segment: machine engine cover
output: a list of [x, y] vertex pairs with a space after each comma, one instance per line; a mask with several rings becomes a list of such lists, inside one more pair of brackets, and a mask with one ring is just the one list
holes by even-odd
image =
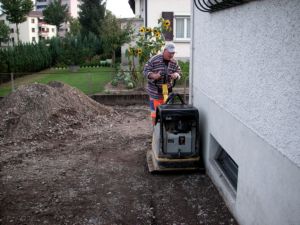
[[167, 132], [166, 136], [167, 138], [166, 149], [166, 153], [171, 154], [191, 153], [192, 151], [192, 135], [191, 131], [187, 133], [180, 133], [176, 134], [168, 132]]

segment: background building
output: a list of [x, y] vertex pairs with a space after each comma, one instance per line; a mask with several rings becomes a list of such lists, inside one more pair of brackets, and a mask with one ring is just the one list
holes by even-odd
[[[37, 43], [42, 39], [49, 39], [57, 35], [56, 26], [47, 24], [43, 21], [43, 17], [41, 12], [35, 11], [33, 11], [28, 14], [26, 21], [20, 24], [19, 25], [19, 36], [20, 42], [25, 43]], [[10, 41], [5, 45], [13, 45], [17, 43], [17, 37], [16, 24], [13, 24], [6, 20], [6, 16], [7, 15], [3, 14], [0, 17], [0, 22], [1, 20], [10, 27]]]
[[129, 0], [129, 4], [137, 18], [142, 18], [144, 26], [149, 27], [157, 26], [159, 18], [162, 17], [171, 21], [172, 32], [167, 35], [166, 36], [167, 41], [173, 41], [176, 45], [176, 58], [183, 60], [188, 60], [190, 56], [190, 50], [191, 32], [190, 27], [191, 5], [191, 0], [163, 0], [165, 1], [157, 0]]
[[[74, 18], [78, 18], [80, 8], [79, 8], [81, 1], [79, 0], [61, 0], [62, 5], [67, 5], [68, 7], [68, 15]], [[41, 12], [54, 0], [33, 0], [34, 6], [37, 11], [41, 11]], [[70, 31], [69, 30], [69, 23], [67, 22], [62, 24], [58, 32], [59, 36], [65, 36], [66, 32]]]

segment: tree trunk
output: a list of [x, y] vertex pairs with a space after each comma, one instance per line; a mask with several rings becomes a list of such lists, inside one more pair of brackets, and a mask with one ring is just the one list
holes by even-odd
[[17, 35], [17, 41], [18, 45], [20, 41], [19, 38], [19, 30], [18, 23], [16, 23]]
[[114, 49], [112, 52], [112, 65], [111, 66], [115, 65], [115, 60], [116, 56], [114, 55], [116, 55]]

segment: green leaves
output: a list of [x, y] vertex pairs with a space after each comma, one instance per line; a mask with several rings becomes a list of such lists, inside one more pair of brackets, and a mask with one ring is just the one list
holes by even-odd
[[7, 20], [12, 23], [15, 23], [17, 28], [17, 33], [18, 41], [19, 43], [19, 31], [18, 24], [19, 24], [25, 21], [26, 19], [27, 14], [33, 9], [33, 4], [31, 0], [0, 0], [0, 1], [2, 4], [2, 10], [7, 16]]
[[83, 36], [84, 35], [88, 35], [90, 32], [101, 38], [102, 33], [101, 30], [101, 25], [105, 15], [105, 4], [102, 4], [103, 0], [83, 0], [80, 2], [82, 2], [80, 6], [81, 11], [79, 13], [79, 21], [82, 27]]
[[33, 4], [31, 0], [2, 0], [0, 1], [2, 4], [2, 10], [7, 16], [7, 20], [13, 23], [14, 23], [18, 24], [23, 22], [26, 20], [26, 16], [33, 8]]
[[101, 37], [104, 53], [109, 54], [110, 54], [112, 59], [113, 59], [113, 65], [115, 62], [115, 52], [117, 48], [121, 47], [124, 43], [128, 43], [130, 40], [130, 35], [133, 33], [132, 28], [130, 23], [128, 23], [126, 27], [122, 30], [120, 24], [116, 17], [109, 11], [108, 10], [102, 24], [102, 35]]
[[3, 22], [0, 22], [0, 47], [2, 42], [3, 43], [4, 43], [8, 41], [9, 39], [10, 30], [8, 26]]
[[[158, 26], [152, 28], [143, 26], [139, 28], [139, 33], [133, 37], [136, 41], [134, 46], [129, 46], [125, 53], [128, 59], [132, 76], [136, 81], [136, 78], [140, 80], [143, 76], [138, 72], [142, 70], [144, 65], [149, 59], [160, 51], [162, 47], [165, 43], [165, 39], [163, 33], [165, 31], [170, 29], [170, 20], [164, 20], [162, 17], [158, 22]], [[137, 57], [138, 59], [138, 66], [135, 63]], [[138, 67], [137, 71], [136, 67]]]
[[67, 20], [68, 10], [68, 6], [64, 4], [65, 5], [62, 5], [61, 0], [55, 0], [49, 4], [43, 12], [45, 22], [56, 26], [57, 28], [57, 32], [58, 32], [61, 25], [61, 24]]
[[46, 68], [50, 67], [52, 62], [50, 52], [46, 44], [42, 42], [38, 44], [20, 44], [14, 47], [4, 48], [6, 49], [0, 49], [0, 58], [5, 59], [1, 64], [0, 73], [4, 73], [17, 72], [23, 74], [25, 73], [39, 71]]

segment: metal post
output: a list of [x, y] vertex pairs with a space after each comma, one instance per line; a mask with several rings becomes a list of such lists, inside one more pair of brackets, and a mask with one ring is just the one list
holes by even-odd
[[11, 71], [11, 89], [13, 93], [15, 90], [14, 79], [14, 75]]
[[88, 92], [89, 96], [91, 94], [93, 90], [93, 87], [92, 74], [90, 73], [87, 74], [88, 80], [88, 84], [89, 94]]

